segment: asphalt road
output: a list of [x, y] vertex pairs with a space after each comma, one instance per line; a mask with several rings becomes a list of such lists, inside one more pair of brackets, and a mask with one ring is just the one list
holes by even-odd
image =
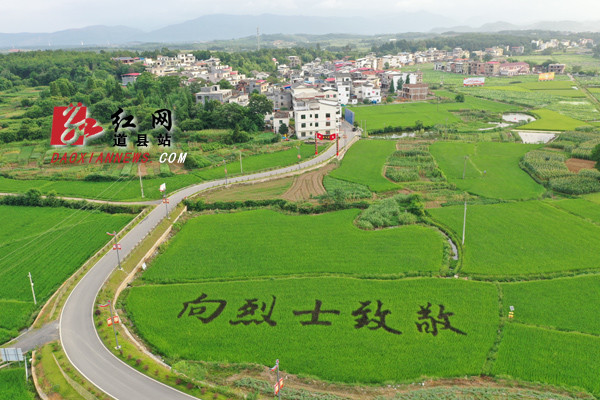
[[[105, 281], [118, 264], [114, 252], [110, 252], [100, 259], [78, 284], [67, 299], [60, 318], [60, 337], [64, 350], [73, 366], [92, 383], [113, 398], [121, 400], [145, 400], [188, 399], [192, 397], [147, 377], [121, 361], [106, 349], [97, 334], [92, 315], [97, 294]], [[151, 213], [128, 233], [118, 241], [122, 244], [122, 257], [126, 256], [165, 216], [165, 207], [159, 205]], [[227, 183], [233, 183], [257, 179], [262, 179], [316, 165], [334, 156], [337, 148], [334, 144], [329, 149], [312, 159], [296, 165], [276, 170], [231, 178]], [[205, 189], [225, 184], [226, 180], [222, 179], [189, 187], [172, 194], [168, 206], [170, 211], [185, 198]], [[347, 123], [344, 130], [348, 138], [339, 142], [341, 148], [345, 142], [350, 142], [354, 135]]]

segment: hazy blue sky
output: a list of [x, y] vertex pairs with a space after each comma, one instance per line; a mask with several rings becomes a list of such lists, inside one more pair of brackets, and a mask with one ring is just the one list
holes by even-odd
[[100, 1], [64, 0], [3, 0], [0, 9], [0, 32], [49, 32], [92, 25], [127, 25], [145, 30], [149, 30], [208, 14], [222, 13], [235, 14], [269, 14], [334, 16], [340, 13], [347, 16], [370, 16], [398, 14], [400, 24], [403, 12], [425, 11], [448, 17], [451, 23], [479, 26], [483, 23], [501, 20], [518, 23], [546, 20], [600, 20], [600, 1], [596, 0], [460, 0], [256, 0], [227, 0], [223, 1], [189, 0], [128, 0], [124, 1], [110, 0]]

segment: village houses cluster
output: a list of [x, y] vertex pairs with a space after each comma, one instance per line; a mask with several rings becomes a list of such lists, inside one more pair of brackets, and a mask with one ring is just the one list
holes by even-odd
[[[286, 83], [273, 83], [268, 80], [270, 73], [251, 70], [251, 76], [247, 77], [213, 57], [206, 60], [197, 60], [192, 53], [180, 53], [173, 57], [159, 55], [156, 59], [121, 57], [117, 59], [126, 64], [142, 62], [148, 71], [157, 76], [178, 75], [184, 77], [184, 84], [201, 81], [206, 83], [195, 96], [198, 103], [214, 100], [224, 103], [236, 103], [244, 106], [248, 104], [250, 95], [254, 93], [263, 94], [273, 102], [274, 111], [265, 117], [268, 126], [276, 133], [282, 124], [289, 125], [292, 120], [295, 134], [300, 139], [314, 139], [316, 133], [329, 134], [339, 133], [342, 106], [363, 103], [380, 103], [387, 93], [395, 92], [402, 101], [425, 100], [429, 94], [428, 85], [422, 82], [422, 73], [415, 66], [411, 72], [400, 71], [402, 67], [413, 66], [423, 63], [434, 63], [434, 70], [460, 74], [491, 76], [509, 76], [540, 72], [564, 73], [565, 64], [550, 64], [545, 71], [539, 71], [523, 62], [482, 61], [487, 55], [488, 59], [501, 57], [506, 54], [523, 54], [524, 46], [497, 46], [479, 51], [468, 51], [458, 47], [448, 51], [433, 48], [413, 53], [404, 52], [377, 57], [373, 52], [357, 60], [346, 59], [325, 62], [318, 58], [304, 64], [298, 56], [290, 56], [282, 60], [272, 59], [277, 71], [276, 78]], [[589, 39], [580, 39], [577, 43], [554, 40], [548, 42], [532, 41], [539, 51], [549, 47], [589, 45]], [[122, 75], [122, 83], [126, 85], [136, 80], [140, 73], [131, 73]], [[228, 82], [232, 88], [223, 88], [218, 84], [223, 81]]]

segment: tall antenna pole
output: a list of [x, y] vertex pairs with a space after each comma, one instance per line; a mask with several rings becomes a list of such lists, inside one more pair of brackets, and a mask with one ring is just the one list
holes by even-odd
[[257, 41], [257, 50], [260, 50], [260, 38], [259, 27], [257, 27], [257, 31], [256, 35]]

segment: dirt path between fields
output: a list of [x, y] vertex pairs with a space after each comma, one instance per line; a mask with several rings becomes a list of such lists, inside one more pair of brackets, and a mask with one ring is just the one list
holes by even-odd
[[301, 175], [300, 175], [295, 179], [293, 184], [281, 197], [286, 200], [291, 201], [296, 201], [307, 200], [315, 196], [321, 195], [326, 193], [325, 189], [322, 182], [325, 175], [335, 168], [335, 164], [328, 164], [318, 169]]

